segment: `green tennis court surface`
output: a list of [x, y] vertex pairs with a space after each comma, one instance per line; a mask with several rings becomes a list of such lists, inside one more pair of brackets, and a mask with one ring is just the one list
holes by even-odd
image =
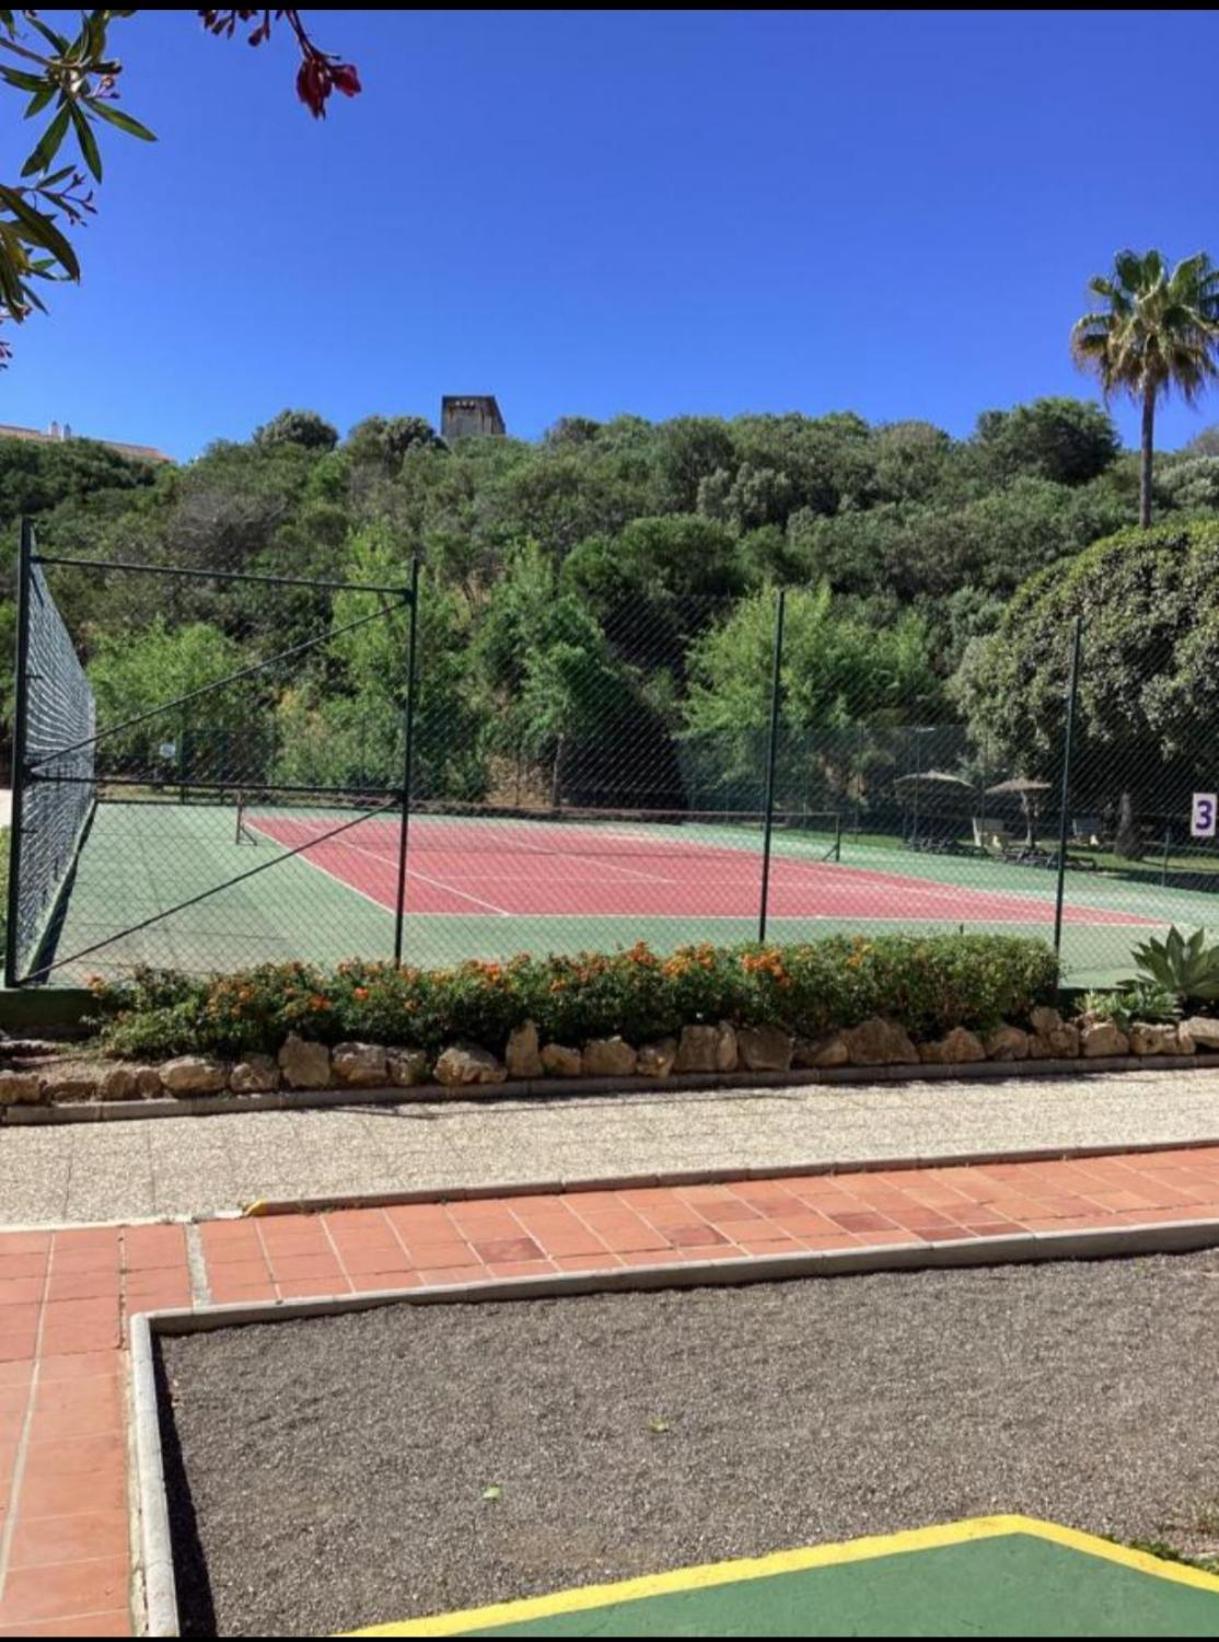
[[[121, 974], [140, 964], [202, 972], [294, 958], [329, 963], [352, 957], [387, 958], [393, 951], [397, 819], [379, 815], [329, 841], [291, 851], [311, 836], [302, 826], [327, 830], [352, 819], [341, 812], [266, 810], [238, 843], [234, 806], [103, 802], [98, 808], [67, 893], [53, 948], [54, 984], [79, 984], [94, 973]], [[755, 938], [760, 880], [760, 835], [756, 828], [697, 825], [579, 829], [563, 823], [421, 815], [413, 820], [405, 931], [406, 959], [424, 967], [471, 958], [503, 959], [521, 951], [611, 950], [644, 939], [662, 952], [689, 941], [730, 942]], [[775, 836], [769, 933], [774, 940], [803, 940], [838, 931], [985, 930], [1051, 937], [1055, 873], [1000, 860], [924, 853], [842, 836], [839, 860], [826, 859], [834, 834], [780, 830]], [[1216, 896], [1100, 872], [1071, 871], [1067, 874], [1063, 951], [1067, 979], [1075, 985], [1108, 985], [1132, 972], [1131, 947], [1172, 922], [1188, 927], [1219, 922]]]
[[881, 1636], [1148, 1636], [1219, 1637], [1219, 1578], [1192, 1568], [1164, 1562], [1069, 1529], [1020, 1517], [996, 1517], [740, 1562], [719, 1564], [459, 1613], [378, 1626], [353, 1634], [390, 1636], [457, 1635], [567, 1637], [775, 1636], [802, 1637]]

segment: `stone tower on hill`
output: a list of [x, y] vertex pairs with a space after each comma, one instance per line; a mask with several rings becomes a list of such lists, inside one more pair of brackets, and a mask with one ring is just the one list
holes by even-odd
[[505, 436], [506, 428], [495, 397], [491, 395], [446, 396], [442, 397], [441, 435], [447, 441], [473, 436]]

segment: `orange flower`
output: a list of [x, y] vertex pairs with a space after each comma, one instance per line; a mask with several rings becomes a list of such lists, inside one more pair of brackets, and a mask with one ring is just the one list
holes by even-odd
[[314, 993], [309, 1000], [309, 1008], [314, 1012], [321, 1012], [330, 1008], [330, 1001], [323, 995]]
[[357, 987], [353, 989], [353, 997], [358, 1001], [365, 1001], [369, 995], [367, 987]]

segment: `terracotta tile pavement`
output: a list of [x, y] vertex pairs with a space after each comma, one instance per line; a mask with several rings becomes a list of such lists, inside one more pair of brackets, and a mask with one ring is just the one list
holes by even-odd
[[[673, 1188], [644, 1188], [418, 1205], [202, 1223], [199, 1232], [210, 1295], [216, 1303], [250, 1302], [521, 1276], [862, 1247], [928, 1244], [951, 1238], [985, 1239], [1031, 1231], [1219, 1218], [1219, 1148], [1184, 1149], [1054, 1162], [885, 1170]], [[0, 1233], [0, 1635], [130, 1635], [131, 1562], [127, 1485], [125, 1320], [136, 1312], [192, 1304], [186, 1233], [181, 1225]]]

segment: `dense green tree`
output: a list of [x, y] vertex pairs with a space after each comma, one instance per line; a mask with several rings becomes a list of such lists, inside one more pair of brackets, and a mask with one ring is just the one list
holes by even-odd
[[1171, 507], [1182, 512], [1197, 513], [1219, 511], [1219, 454], [1189, 457], [1164, 468], [1157, 476], [1157, 489]]
[[[87, 671], [95, 696], [106, 771], [144, 779], [173, 780], [184, 776], [214, 781], [259, 775], [267, 746], [259, 734], [265, 681], [222, 682], [241, 670], [246, 660], [239, 646], [214, 626], [198, 622], [172, 628], [158, 615], [139, 630], [102, 638]], [[128, 730], [119, 727], [136, 719]]]
[[432, 450], [443, 448], [443, 443], [430, 423], [421, 416], [399, 416], [387, 418], [378, 414], [364, 419], [352, 428], [345, 442], [344, 450], [352, 464], [374, 466], [386, 475], [395, 475], [400, 471], [403, 459], [410, 450]]
[[1114, 423], [1102, 409], [1089, 403], [1062, 397], [1039, 399], [1008, 411], [986, 411], [979, 417], [976, 438], [988, 469], [1002, 480], [1024, 474], [1066, 485], [1081, 485], [1105, 472], [1117, 458], [1121, 445]]
[[311, 450], [332, 450], [339, 441], [338, 431], [316, 412], [311, 410], [285, 409], [265, 424], [256, 429], [253, 437], [256, 444], [269, 447], [278, 444], [295, 444]]
[[1186, 816], [1192, 787], [1219, 785], [1214, 726], [1219, 709], [1219, 521], [1185, 521], [1142, 530], [1128, 529], [1091, 546], [1069, 564], [1030, 578], [1008, 605], [995, 633], [969, 646], [953, 690], [976, 738], [999, 750], [1021, 774], [1054, 778], [1060, 769], [1065, 719], [1064, 700], [1074, 619], [1083, 617], [1084, 632], [1072, 790], [1075, 805], [1116, 813], [1123, 790], [1132, 793], [1137, 811]]
[[1081, 367], [1095, 373], [1107, 398], [1118, 392], [1135, 400], [1141, 407], [1140, 524], [1145, 528], [1151, 524], [1155, 410], [1157, 402], [1174, 390], [1192, 404], [1207, 385], [1219, 379], [1219, 270], [1203, 252], [1187, 258], [1170, 269], [1160, 252], [1152, 250], [1141, 255], [1127, 249], [1116, 254], [1111, 274], [1092, 278], [1088, 290], [1105, 304], [1079, 318], [1071, 333], [1072, 353]]

